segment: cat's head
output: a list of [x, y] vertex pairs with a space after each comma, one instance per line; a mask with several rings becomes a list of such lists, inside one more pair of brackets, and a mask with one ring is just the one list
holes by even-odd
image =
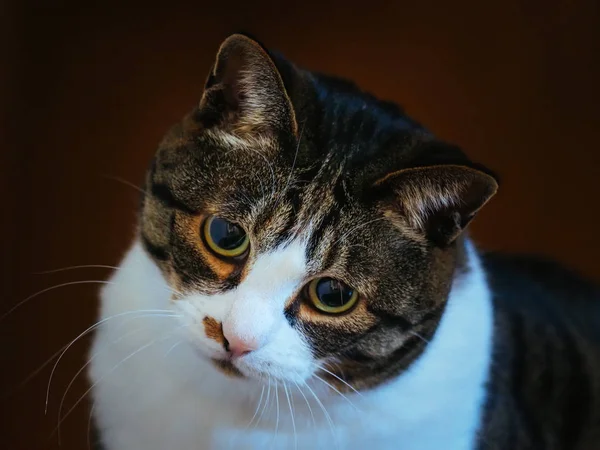
[[344, 81], [301, 70], [244, 35], [232, 35], [221, 45], [198, 106], [168, 133], [160, 145], [148, 175], [140, 219], [140, 238], [174, 291], [172, 302], [184, 315], [191, 344], [231, 376], [269, 378], [301, 382], [320, 370], [333, 381], [343, 378], [358, 387], [375, 385], [400, 372], [423, 351], [424, 338], [432, 337], [442, 314], [453, 278], [465, 263], [461, 234], [471, 219], [496, 191], [498, 183], [486, 170], [472, 164], [458, 148], [439, 141], [392, 104], [380, 101]]

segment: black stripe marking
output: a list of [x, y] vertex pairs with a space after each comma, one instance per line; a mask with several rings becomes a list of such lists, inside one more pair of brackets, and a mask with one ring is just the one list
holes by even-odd
[[379, 325], [388, 327], [393, 328], [397, 328], [405, 332], [411, 329], [414, 325], [407, 319], [401, 316], [392, 314], [384, 311], [378, 311], [368, 308], [370, 312], [378, 316], [380, 319]]
[[292, 328], [296, 326], [298, 322], [298, 318], [297, 316], [299, 312], [302, 301], [302, 298], [295, 298], [284, 310], [284, 315], [286, 319]]
[[172, 193], [170, 189], [166, 184], [158, 183], [153, 183], [151, 187], [151, 192], [153, 196], [166, 206], [170, 208], [176, 209], [191, 215], [195, 215], [197, 211], [196, 211], [175, 198]]
[[285, 194], [284, 201], [291, 205], [293, 212], [288, 215], [286, 222], [282, 231], [276, 239], [274, 243], [275, 247], [280, 245], [284, 242], [288, 240], [292, 237], [291, 233], [296, 223], [298, 210], [300, 211], [302, 204], [299, 194], [291, 187], [287, 189]]
[[388, 361], [395, 361], [395, 362], [403, 360], [410, 353], [418, 349], [420, 354], [422, 349], [427, 343], [417, 336], [412, 336], [407, 339], [401, 347], [394, 351], [388, 359]]
[[[374, 357], [357, 348], [351, 349], [343, 353], [343, 358], [364, 365], [374, 365], [373, 369], [381, 370], [388, 367], [397, 366], [398, 363], [406, 358], [411, 353], [418, 351], [417, 353], [420, 354], [422, 349], [426, 344], [423, 340], [416, 336], [411, 336], [401, 346], [385, 357]], [[348, 373], [346, 377], [347, 380], [357, 379], [365, 375]], [[410, 365], [414, 358], [406, 361], [406, 365]]]
[[[316, 252], [323, 237], [324, 231], [326, 230], [339, 219], [339, 209], [332, 209], [322, 217], [319, 224], [309, 238], [306, 252], [308, 261], [314, 259]], [[337, 249], [330, 245], [321, 266], [325, 268], [330, 266], [338, 253]]]

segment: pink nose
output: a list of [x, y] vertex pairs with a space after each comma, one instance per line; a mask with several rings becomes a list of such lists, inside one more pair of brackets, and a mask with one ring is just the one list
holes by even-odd
[[251, 339], [244, 339], [239, 337], [233, 334], [229, 336], [225, 333], [226, 342], [225, 349], [234, 357], [240, 357], [258, 349], [259, 345], [255, 340]]

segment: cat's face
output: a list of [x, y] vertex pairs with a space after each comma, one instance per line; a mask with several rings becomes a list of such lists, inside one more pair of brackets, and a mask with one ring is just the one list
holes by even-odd
[[342, 378], [357, 387], [372, 386], [397, 374], [421, 353], [425, 338], [433, 336], [456, 270], [461, 268], [460, 232], [496, 190], [494, 178], [477, 169], [456, 149], [436, 141], [397, 109], [362, 93], [350, 85], [300, 71], [280, 58], [275, 61], [254, 41], [236, 34], [222, 45], [199, 106], [169, 132], [160, 146], [147, 177], [140, 223], [140, 237], [175, 292], [171, 302], [182, 313], [191, 344], [229, 375], [302, 382], [318, 371], [336, 384]]

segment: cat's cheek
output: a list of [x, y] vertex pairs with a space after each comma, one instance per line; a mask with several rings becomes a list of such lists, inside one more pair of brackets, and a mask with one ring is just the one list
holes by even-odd
[[225, 357], [226, 353], [223, 348], [214, 341], [204, 336], [202, 330], [197, 328], [190, 328], [185, 330], [182, 337], [191, 347], [199, 358], [208, 359], [221, 359]]
[[[214, 359], [221, 359], [226, 357], [226, 352], [224, 347], [222, 335], [220, 332], [220, 322], [215, 319], [211, 319], [215, 322], [216, 332], [211, 334], [207, 318], [211, 318], [203, 312], [205, 303], [202, 299], [195, 298], [194, 301], [183, 300], [177, 301], [176, 305], [178, 311], [181, 315], [181, 320], [180, 331], [182, 338], [188, 341], [199, 357]], [[210, 313], [220, 316], [219, 312], [211, 310]]]

